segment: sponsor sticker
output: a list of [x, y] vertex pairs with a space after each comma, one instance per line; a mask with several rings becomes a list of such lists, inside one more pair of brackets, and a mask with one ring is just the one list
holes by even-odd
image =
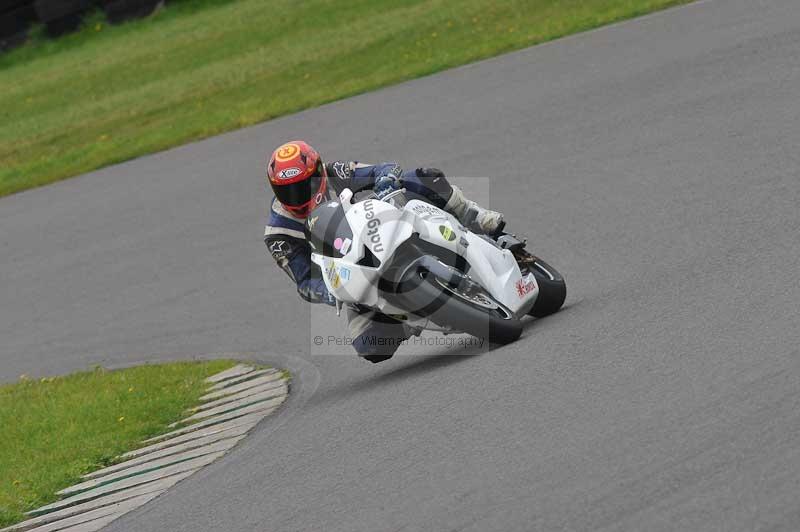
[[333, 289], [338, 289], [345, 282], [349, 281], [351, 272], [348, 268], [341, 266], [337, 267], [334, 263], [330, 263], [329, 267], [326, 271], [327, 277]]
[[332, 164], [335, 174], [341, 179], [349, 179], [349, 176], [345, 168], [345, 163], [341, 161], [337, 161]]
[[416, 204], [412, 209], [413, 212], [419, 216], [424, 218], [430, 216], [441, 215], [442, 211], [434, 206], [425, 204]]
[[277, 240], [270, 243], [269, 248], [272, 253], [280, 253], [284, 252], [283, 246], [287, 243], [286, 242], [282, 240]]
[[334, 263], [330, 262], [327, 267], [325, 271], [326, 276], [330, 283], [333, 288], [337, 288], [339, 285], [339, 279], [338, 275], [336, 271], [336, 267]]
[[279, 172], [278, 177], [281, 179], [289, 179], [297, 176], [301, 174], [302, 170], [296, 167], [290, 167]]
[[346, 255], [349, 250], [352, 243], [352, 240], [348, 238], [343, 238], [337, 237], [333, 243], [334, 248], [339, 251], [342, 255]]
[[318, 216], [316, 216], [309, 218], [307, 221], [307, 226], [309, 230], [313, 230], [313, 228], [316, 223], [318, 219]]
[[527, 276], [520, 279], [516, 281], [515, 286], [517, 293], [518, 297], [522, 299], [534, 290], [536, 286], [533, 274], [528, 274]]
[[381, 223], [380, 219], [375, 218], [373, 200], [365, 200], [364, 204], [365, 218], [368, 220], [367, 225], [368, 229], [367, 232], [367, 236], [372, 245], [372, 251], [376, 253], [385, 251], [384, 250], [379, 229]]
[[451, 228], [444, 225], [439, 226], [439, 231], [444, 239], [448, 241], [454, 241], [456, 237], [455, 233]]

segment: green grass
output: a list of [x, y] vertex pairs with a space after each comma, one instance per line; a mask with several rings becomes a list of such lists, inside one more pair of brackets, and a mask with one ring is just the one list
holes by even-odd
[[681, 3], [690, 0], [448, 0], [195, 0], [175, 2], [148, 18], [111, 28], [95, 16], [82, 32], [57, 40], [35, 39], [32, 44], [0, 56], [0, 195], [42, 185], [107, 165], [415, 77]]
[[221, 360], [201, 363], [193, 362], [143, 366], [117, 371], [95, 370], [63, 377], [32, 380], [23, 377], [17, 384], [0, 386], [0, 529], [24, 519], [23, 512], [57, 500], [56, 492], [79, 481], [81, 475], [112, 463], [117, 455], [135, 448], [142, 439], [165, 432], [168, 424], [179, 419], [186, 409], [195, 406], [207, 385], [202, 380], [232, 366], [233, 362]]

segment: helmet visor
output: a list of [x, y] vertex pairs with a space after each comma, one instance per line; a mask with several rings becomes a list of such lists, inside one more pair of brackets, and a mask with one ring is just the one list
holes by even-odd
[[322, 188], [324, 176], [322, 174], [322, 163], [320, 162], [317, 166], [314, 173], [309, 178], [296, 182], [283, 185], [278, 181], [271, 184], [276, 197], [283, 205], [293, 207], [299, 207], [309, 202]]

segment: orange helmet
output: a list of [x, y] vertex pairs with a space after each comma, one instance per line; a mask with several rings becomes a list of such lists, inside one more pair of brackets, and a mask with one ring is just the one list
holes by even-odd
[[288, 142], [280, 146], [272, 153], [267, 168], [267, 177], [275, 196], [284, 207], [295, 216], [301, 218], [306, 218], [311, 211], [324, 200], [327, 186], [327, 176], [324, 163], [316, 150], [304, 141], [297, 140]]

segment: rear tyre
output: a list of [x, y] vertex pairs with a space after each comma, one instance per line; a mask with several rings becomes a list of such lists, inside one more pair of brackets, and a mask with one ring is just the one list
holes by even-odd
[[563, 276], [555, 269], [537, 257], [533, 263], [528, 266], [528, 271], [533, 273], [539, 286], [539, 294], [533, 307], [527, 314], [539, 318], [552, 314], [558, 311], [564, 303], [566, 296], [566, 285]]

